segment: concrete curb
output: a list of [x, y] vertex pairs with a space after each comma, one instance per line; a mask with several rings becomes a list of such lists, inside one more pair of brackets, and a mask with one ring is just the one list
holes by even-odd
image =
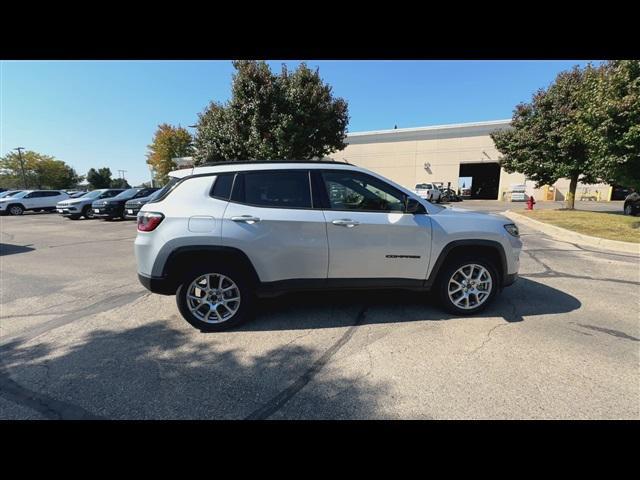
[[568, 242], [591, 247], [595, 247], [617, 252], [640, 255], [640, 244], [612, 240], [586, 235], [532, 219], [509, 210], [502, 214], [515, 221], [540, 231], [556, 239]]

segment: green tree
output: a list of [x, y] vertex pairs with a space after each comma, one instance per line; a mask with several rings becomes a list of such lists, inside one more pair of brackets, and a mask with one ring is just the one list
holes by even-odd
[[[22, 158], [27, 188], [47, 189], [57, 189], [72, 188], [83, 178], [78, 176], [74, 169], [63, 161], [50, 156], [31, 151], [23, 151]], [[3, 187], [24, 188], [24, 184], [19, 156], [17, 152], [10, 152], [0, 159], [0, 183]]]
[[583, 120], [583, 113], [591, 104], [591, 99], [585, 93], [591, 77], [594, 73], [594, 67], [588, 65], [584, 70], [576, 66], [571, 70], [559, 74], [552, 85], [535, 93], [530, 103], [522, 103], [516, 106], [513, 116], [511, 129], [495, 132], [491, 134], [497, 148], [503, 155], [501, 163], [507, 172], [521, 172], [536, 182], [536, 186], [555, 183], [560, 178], [570, 178], [569, 192], [566, 197], [566, 208], [574, 209], [575, 194], [578, 181], [589, 183], [598, 181], [601, 171], [601, 163], [594, 153], [586, 132], [587, 128]]
[[148, 147], [147, 162], [152, 168], [158, 181], [164, 184], [167, 180], [167, 174], [176, 168], [175, 162], [171, 158], [193, 156], [193, 140], [191, 135], [187, 130], [180, 126], [176, 127], [165, 123], [158, 126], [152, 142]]
[[589, 106], [581, 113], [580, 120], [585, 126], [585, 133], [592, 155], [599, 159], [598, 175], [607, 182], [640, 188], [640, 60], [617, 60], [607, 62], [599, 68], [590, 70], [586, 87], [583, 94]]
[[195, 157], [196, 163], [259, 159], [267, 160], [290, 159], [303, 160], [321, 158], [334, 151], [345, 148], [345, 132], [349, 120], [347, 102], [341, 98], [334, 98], [331, 87], [322, 81], [318, 70], [312, 71], [303, 63], [291, 74], [284, 65], [280, 74], [274, 74], [264, 61], [234, 61], [235, 72], [232, 84], [232, 98], [224, 105], [213, 101], [200, 115], [195, 141], [196, 152]]
[[112, 174], [110, 169], [107, 167], [103, 167], [98, 170], [91, 168], [88, 172], [86, 178], [92, 190], [95, 189], [99, 189], [110, 188], [112, 179], [111, 178]]
[[112, 188], [127, 189], [131, 188], [130, 184], [123, 178], [115, 178], [110, 181], [109, 188]]

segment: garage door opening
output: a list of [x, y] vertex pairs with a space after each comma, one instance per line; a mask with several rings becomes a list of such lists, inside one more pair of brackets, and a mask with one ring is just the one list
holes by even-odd
[[497, 163], [469, 163], [469, 164], [460, 164], [459, 177], [471, 178], [470, 186], [469, 198], [474, 199], [485, 199], [496, 200], [498, 197], [500, 173], [500, 165]]

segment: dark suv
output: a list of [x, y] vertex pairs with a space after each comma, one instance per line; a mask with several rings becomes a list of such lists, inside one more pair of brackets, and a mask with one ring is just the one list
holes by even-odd
[[130, 219], [136, 219], [141, 207], [150, 201], [156, 196], [158, 195], [160, 189], [158, 188], [148, 189], [154, 192], [144, 197], [135, 197], [134, 199], [130, 200], [125, 203], [125, 218]]
[[633, 191], [625, 198], [624, 205], [624, 214], [629, 215], [637, 215], [640, 211], [640, 196], [637, 192]]
[[92, 207], [94, 217], [109, 219], [119, 218], [124, 219], [125, 217], [125, 206], [126, 202], [133, 199], [147, 197], [158, 189], [152, 188], [131, 188], [124, 191], [112, 198], [103, 200], [101, 199], [93, 202]]

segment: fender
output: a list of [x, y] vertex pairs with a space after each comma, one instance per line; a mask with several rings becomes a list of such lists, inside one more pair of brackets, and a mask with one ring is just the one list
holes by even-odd
[[456, 240], [449, 243], [443, 248], [434, 263], [428, 278], [425, 281], [425, 287], [430, 288], [434, 284], [438, 274], [449, 254], [454, 249], [460, 247], [487, 247], [495, 250], [500, 260], [500, 264], [496, 266], [503, 282], [508, 277], [506, 255], [503, 247], [499, 242], [491, 240], [473, 239], [464, 239], [462, 240]]

